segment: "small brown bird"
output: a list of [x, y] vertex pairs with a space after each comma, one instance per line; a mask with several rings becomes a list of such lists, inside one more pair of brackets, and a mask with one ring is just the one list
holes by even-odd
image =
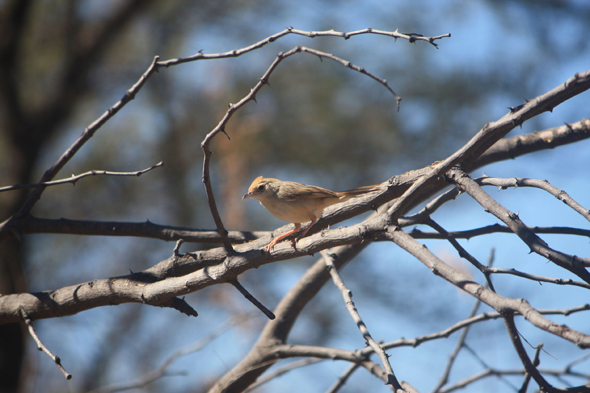
[[301, 223], [312, 221], [309, 225], [292, 243], [293, 247], [298, 239], [303, 237], [321, 216], [325, 207], [344, 202], [352, 198], [380, 190], [380, 185], [366, 186], [351, 190], [339, 192], [334, 192], [321, 187], [309, 185], [259, 176], [252, 183], [243, 199], [250, 197], [256, 199], [272, 214], [279, 219], [295, 224], [295, 229], [278, 237], [266, 246], [265, 250], [269, 253], [279, 241], [301, 229]]

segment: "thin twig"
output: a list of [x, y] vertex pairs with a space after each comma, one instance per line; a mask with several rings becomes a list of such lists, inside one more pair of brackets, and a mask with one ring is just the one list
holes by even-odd
[[[502, 370], [494, 368], [487, 368], [487, 369], [460, 381], [453, 385], [441, 390], [440, 393], [448, 393], [465, 388], [467, 386], [485, 378], [493, 376], [497, 377], [502, 376], [509, 376], [524, 375], [527, 371], [524, 369]], [[572, 372], [565, 370], [539, 369], [540, 372], [545, 375], [550, 375], [558, 379], [564, 375], [580, 378], [586, 380], [590, 380], [590, 374], [578, 373]], [[588, 385], [582, 385], [582, 386], [563, 388], [555, 388], [553, 392], [574, 393], [587, 393], [590, 386]]]
[[460, 245], [456, 239], [445, 229], [431, 218], [428, 216], [423, 223], [431, 227], [443, 235], [451, 244], [457, 251], [460, 257], [464, 258], [468, 261], [482, 273], [484, 274], [486, 280], [488, 285], [492, 291], [495, 291], [493, 285], [487, 272], [487, 267], [481, 263], [472, 255]]
[[[521, 387], [518, 391], [518, 393], [526, 393], [528, 389], [528, 386], [530, 382], [531, 376], [528, 372], [525, 372], [523, 382]], [[540, 363], [540, 354], [542, 350], [544, 344], [540, 343], [537, 347], [535, 353], [535, 355], [533, 361], [533, 366], [538, 367]]]
[[[463, 347], [465, 343], [470, 326], [471, 325], [466, 325], [461, 334], [452, 353], [449, 355], [449, 359], [446, 366], [442, 376], [438, 383], [433, 390], [433, 392], [438, 392], [448, 381], [448, 379], [456, 358], [459, 352]], [[481, 299], [476, 299], [468, 318], [469, 319], [474, 317], [481, 303]], [[495, 249], [491, 249], [488, 261], [487, 267], [491, 267], [494, 262]], [[491, 285], [491, 280], [488, 279], [488, 285], [492, 286]]]
[[[405, 338], [381, 344], [384, 349], [388, 349], [400, 347], [416, 347], [426, 342], [449, 337], [454, 333], [471, 325], [478, 323], [502, 318], [501, 314], [497, 312], [487, 312], [458, 322], [448, 328], [438, 332], [422, 336], [419, 336], [412, 339], [405, 339]], [[567, 309], [563, 309], [537, 310], [542, 315], [562, 315], [567, 316], [571, 314], [590, 310], [590, 304], [582, 305]], [[365, 348], [360, 353], [365, 356], [373, 352], [371, 348]], [[517, 313], [514, 315], [521, 315]]]
[[[461, 231], [450, 231], [449, 234], [455, 238], [470, 239], [474, 237], [479, 236], [496, 233], [513, 233], [511, 229], [507, 226], [499, 224], [493, 224], [483, 227]], [[590, 237], [590, 230], [578, 228], [555, 226], [549, 227], [527, 226], [528, 229], [537, 234], [563, 234]], [[445, 239], [445, 236], [437, 232], [429, 232], [414, 228], [410, 233], [415, 239]], [[413, 220], [410, 222], [402, 218], [399, 221], [401, 227], [405, 227], [409, 225], [415, 225], [420, 223]]]
[[347, 381], [350, 377], [360, 366], [360, 365], [356, 363], [352, 363], [327, 391], [325, 392], [328, 393], [336, 393], [345, 385]]
[[383, 349], [372, 337], [354, 304], [351, 291], [347, 288], [339, 274], [334, 264], [333, 257], [324, 250], [320, 251], [324, 259], [327, 267], [334, 283], [341, 292], [347, 308], [350, 314], [363, 336], [368, 346], [370, 346], [380, 358], [387, 375], [388, 380], [387, 384], [391, 385], [394, 392], [396, 392], [403, 389], [401, 385], [395, 376], [394, 372], [390, 363], [388, 356]]
[[20, 308], [20, 315], [23, 320], [27, 326], [29, 333], [37, 344], [37, 349], [43, 352], [52, 359], [68, 381], [72, 379], [72, 375], [68, 372], [64, 368], [61, 363], [61, 359], [57, 356], [52, 353], [41, 341], [37, 335], [33, 326], [31, 320], [26, 312], [23, 308]]
[[[138, 92], [146, 82], [149, 77], [157, 70], [157, 62], [159, 57], [155, 56], [151, 64], [148, 68], [135, 84], [131, 87], [119, 101], [112, 106], [102, 115], [85, 129], [81, 136], [67, 149], [51, 168], [48, 169], [41, 178], [40, 183], [44, 183], [52, 180], [65, 165], [79, 150], [101, 127], [124, 107], [129, 102], [134, 99]], [[40, 198], [45, 187], [40, 187], [33, 190], [17, 214], [18, 215], [25, 215], [29, 214], [32, 208]]]
[[233, 285], [243, 296], [253, 304], [260, 310], [271, 320], [275, 319], [274, 313], [267, 308], [253, 296], [239, 283], [237, 279], [228, 282]]
[[[489, 366], [479, 354], [467, 344], [464, 344], [464, 348], [480, 365], [480, 366], [486, 370], [493, 370], [493, 368]], [[503, 382], [513, 390], [516, 391], [516, 387], [506, 378], [501, 374], [497, 374], [496, 377]]]
[[[442, 387], [447, 383], [452, 367], [459, 352], [463, 347], [468, 334], [470, 325], [466, 325], [463, 329], [456, 344], [454, 349], [449, 356], [448, 360], [442, 375], [439, 381], [433, 390], [433, 392], [439, 392]], [[476, 299], [468, 318], [469, 319], [474, 317], [481, 303], [480, 299]]]
[[560, 285], [570, 285], [590, 289], [590, 284], [584, 282], [576, 281], [571, 279], [555, 278], [540, 276], [519, 271], [513, 268], [509, 269], [503, 268], [490, 268], [486, 270], [490, 274], [508, 274], [513, 275], [535, 281], [540, 282], [545, 282]]
[[69, 178], [64, 179], [33, 184], [23, 184], [25, 185], [18, 184], [4, 187], [0, 187], [0, 192], [15, 190], [19, 189], [34, 188], [45, 187], [70, 183], [74, 184], [79, 180], [85, 177], [102, 175], [111, 176], [133, 176], [138, 177], [147, 172], [159, 167], [163, 166], [163, 162], [159, 162], [159, 163], [143, 170], [132, 172], [116, 172], [101, 170], [93, 170], [77, 175], [73, 175]]
[[517, 353], [526, 371], [536, 382], [542, 391], [550, 392], [553, 386], [549, 384], [539, 371], [533, 364], [527, 354], [522, 344], [518, 331], [514, 322], [514, 316], [512, 312], [505, 312], [503, 315], [503, 319], [510, 338]]

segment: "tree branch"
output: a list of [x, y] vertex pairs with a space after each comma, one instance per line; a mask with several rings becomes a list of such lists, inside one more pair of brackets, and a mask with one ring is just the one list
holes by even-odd
[[163, 165], [163, 161], [143, 170], [132, 172], [114, 172], [102, 170], [92, 170], [79, 175], [72, 175], [70, 178], [34, 184], [23, 184], [25, 185], [18, 184], [4, 187], [0, 187], [0, 192], [29, 188], [37, 188], [71, 183], [75, 185], [77, 181], [85, 177], [102, 175], [109, 176], [133, 176], [138, 177], [145, 173]]
[[[101, 236], [126, 236], [152, 238], [170, 241], [184, 240], [185, 242], [211, 244], [221, 244], [221, 238], [216, 230], [205, 230], [156, 224], [150, 221], [140, 222], [98, 221], [71, 220], [63, 218], [57, 219], [39, 218], [32, 216], [14, 218], [12, 222], [12, 228], [22, 234], [44, 233]], [[244, 243], [269, 236], [271, 232], [265, 231], [229, 231], [228, 236], [232, 243]]]
[[516, 214], [507, 210], [482, 190], [480, 186], [461, 170], [455, 169], [448, 172], [447, 177], [449, 181], [457, 185], [460, 189], [468, 194], [480, 204], [484, 208], [486, 212], [489, 212], [505, 223], [509, 228], [527, 244], [532, 251], [550, 260], [559, 266], [564, 268], [575, 274], [587, 283], [590, 283], [590, 274], [583, 266], [587, 263], [590, 267], [590, 259], [571, 256], [552, 249], [536, 235], [528, 229]]
[[43, 352], [52, 359], [57, 366], [64, 375], [67, 380], [72, 380], [72, 375], [64, 369], [61, 363], [61, 359], [57, 356], [52, 353], [42, 342], [37, 335], [32, 324], [31, 320], [28, 316], [25, 310], [21, 308], [19, 311], [22, 319], [25, 323], [31, 336], [35, 341], [37, 345], [37, 349]]
[[388, 31], [376, 30], [371, 28], [345, 33], [332, 30], [326, 31], [313, 31], [309, 32], [288, 27], [288, 28], [280, 32], [270, 36], [256, 43], [244, 48], [231, 50], [226, 52], [214, 54], [207, 54], [200, 52], [194, 55], [187, 57], [168, 60], [160, 63], [163, 66], [167, 67], [187, 62], [199, 60], [208, 60], [237, 57], [263, 47], [287, 35], [292, 34], [304, 36], [311, 38], [332, 36], [347, 39], [355, 35], [370, 34], [384, 35], [389, 36], [397, 40], [399, 38], [408, 40], [412, 43], [416, 41], [425, 41], [430, 43], [437, 47], [434, 42], [443, 38], [451, 37], [450, 33], [432, 37], [417, 36], [416, 34], [406, 34]]
[[387, 373], [387, 384], [392, 386], [394, 392], [403, 391], [403, 389], [396, 377], [388, 358], [388, 356], [383, 349], [372, 337], [360, 315], [352, 299], [352, 293], [346, 286], [338, 273], [333, 261], [333, 259], [326, 251], [322, 251], [322, 255], [324, 258], [326, 265], [334, 283], [341, 293], [343, 297], [346, 307], [352, 318], [361, 332], [368, 346], [372, 348], [374, 352], [378, 355]]
[[259, 301], [253, 296], [241, 285], [237, 279], [229, 282], [229, 283], [233, 285], [245, 298], [253, 304], [261, 311], [271, 320], [275, 319], [275, 315]]
[[564, 191], [552, 185], [546, 180], [542, 180], [522, 178], [503, 179], [497, 178], [484, 177], [476, 180], [478, 184], [483, 186], [490, 185], [496, 186], [505, 189], [509, 187], [527, 187], [538, 188], [549, 193], [581, 215], [587, 220], [590, 221], [590, 210], [582, 206], [572, 198]]
[[447, 265], [433, 254], [423, 245], [418, 242], [408, 234], [398, 228], [393, 227], [382, 235], [391, 240], [415, 257], [432, 270], [434, 274], [440, 276], [452, 284], [475, 297], [501, 313], [512, 312], [519, 312], [533, 325], [543, 330], [565, 339], [577, 345], [581, 348], [590, 348], [590, 335], [578, 332], [566, 326], [555, 323], [546, 319], [524, 299], [512, 299], [501, 296], [475, 282], [469, 277]]

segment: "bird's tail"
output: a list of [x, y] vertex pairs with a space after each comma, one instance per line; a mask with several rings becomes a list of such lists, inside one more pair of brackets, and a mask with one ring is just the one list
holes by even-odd
[[344, 198], [348, 199], [349, 198], [366, 194], [378, 191], [381, 189], [381, 184], [366, 186], [365, 186], [349, 190], [338, 192], [337, 193], [337, 194], [341, 199]]

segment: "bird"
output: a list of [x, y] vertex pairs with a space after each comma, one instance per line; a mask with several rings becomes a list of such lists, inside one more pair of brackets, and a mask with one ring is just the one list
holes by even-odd
[[295, 247], [297, 241], [304, 237], [321, 216], [324, 209], [329, 206], [347, 201], [352, 198], [380, 190], [380, 185], [365, 186], [346, 191], [336, 192], [320, 187], [291, 181], [282, 181], [278, 179], [259, 176], [252, 183], [242, 199], [253, 198], [259, 201], [271, 214], [280, 219], [295, 224], [294, 229], [276, 238], [265, 247], [265, 252], [270, 252], [276, 244], [288, 236], [300, 230], [302, 223], [311, 222], [296, 239], [292, 240], [292, 247]]

